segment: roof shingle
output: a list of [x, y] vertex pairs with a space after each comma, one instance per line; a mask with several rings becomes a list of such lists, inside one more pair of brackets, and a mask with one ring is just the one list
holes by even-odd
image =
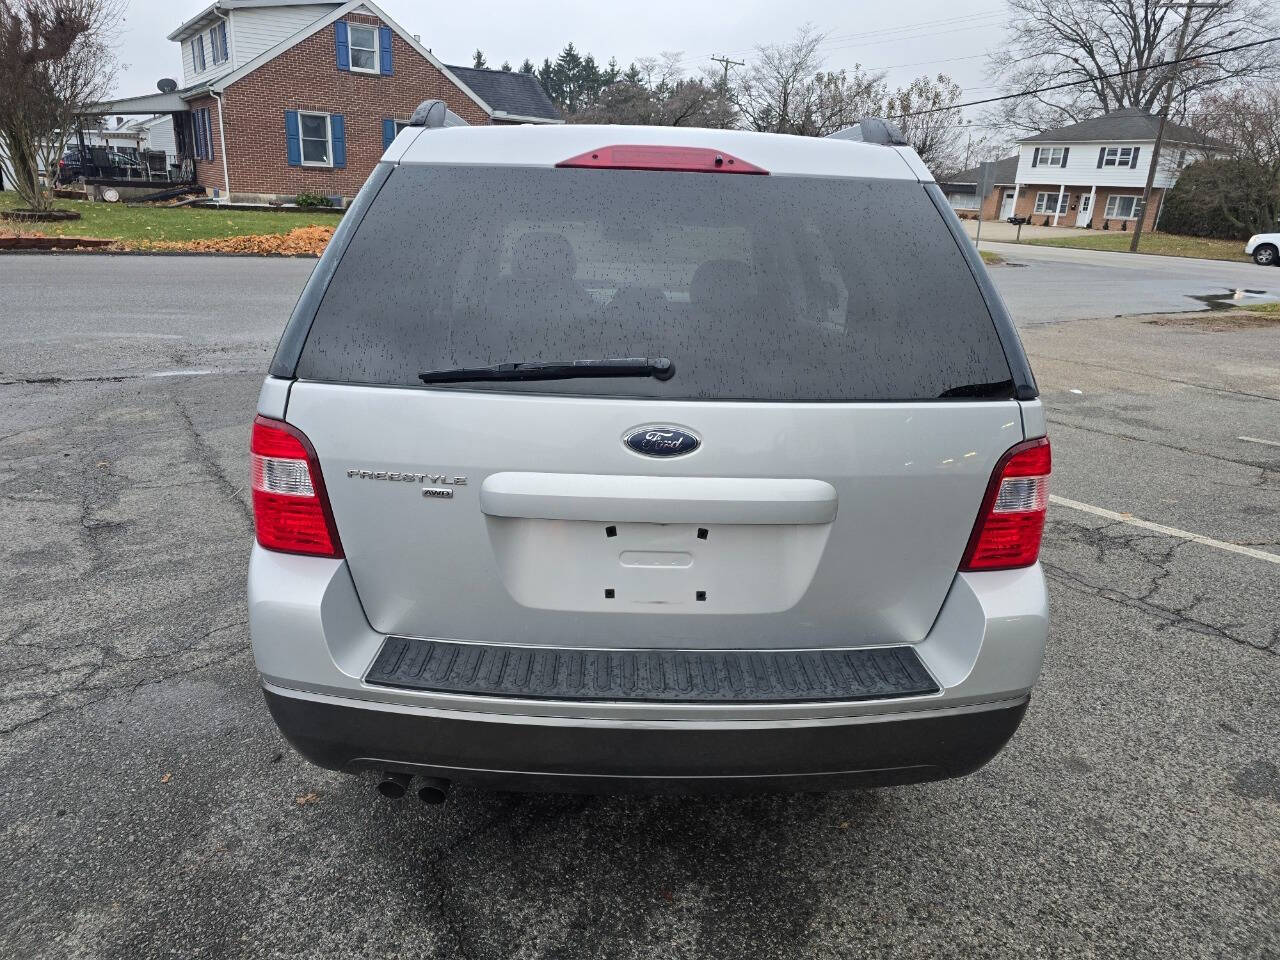
[[[1074, 124], [1050, 130], [1020, 139], [1019, 143], [1063, 142], [1154, 141], [1160, 117], [1137, 108], [1126, 108]], [[1171, 142], [1212, 145], [1216, 142], [1210, 137], [1183, 125], [1171, 122], [1166, 123], [1164, 139]]]
[[535, 76], [520, 72], [448, 65], [448, 69], [492, 109], [518, 117], [528, 117], [551, 120], [561, 120], [561, 113]]
[[[991, 186], [1015, 183], [1019, 156], [1017, 154], [994, 162], [990, 182]], [[977, 185], [980, 175], [980, 167], [975, 167], [955, 173], [939, 179], [939, 183], [950, 185]]]

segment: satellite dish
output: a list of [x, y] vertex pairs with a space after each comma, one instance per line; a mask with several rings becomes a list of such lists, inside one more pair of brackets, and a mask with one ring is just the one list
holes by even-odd
[[157, 87], [159, 91], [166, 94], [174, 92], [177, 88], [177, 82], [171, 78], [162, 78], [157, 83]]

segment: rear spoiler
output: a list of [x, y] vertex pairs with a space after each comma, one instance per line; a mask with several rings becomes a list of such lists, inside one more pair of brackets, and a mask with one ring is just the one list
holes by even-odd
[[462, 118], [448, 109], [444, 101], [437, 99], [430, 99], [421, 102], [414, 111], [409, 121], [409, 126], [429, 128], [436, 128], [466, 126], [470, 125]]
[[861, 119], [858, 123], [827, 135], [827, 139], [848, 140], [888, 146], [909, 146], [909, 143], [898, 126], [890, 121], [882, 118], [868, 117]]

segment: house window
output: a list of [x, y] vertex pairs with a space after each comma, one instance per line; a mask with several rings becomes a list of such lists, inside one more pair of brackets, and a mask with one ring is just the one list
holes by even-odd
[[194, 140], [193, 156], [197, 159], [212, 160], [213, 156], [211, 113], [210, 108], [196, 108], [192, 113]]
[[405, 129], [411, 125], [408, 120], [394, 120], [394, 131], [397, 136]]
[[210, 45], [213, 63], [217, 65], [228, 61], [228, 50], [226, 26], [226, 22], [220, 22], [209, 30]]
[[379, 73], [378, 31], [372, 26], [365, 26], [352, 23], [348, 25], [349, 34], [351, 70], [356, 72]]
[[206, 63], [203, 34], [193, 37], [190, 43], [191, 47], [193, 72], [200, 73], [206, 69]]
[[331, 166], [333, 153], [330, 114], [299, 112], [298, 117], [301, 148], [301, 161], [303, 166]]
[[1113, 219], [1134, 219], [1142, 197], [1134, 195], [1111, 195], [1108, 199], [1104, 213], [1105, 217]]
[[1107, 167], [1130, 167], [1132, 163], [1134, 147], [1109, 147], [1104, 150], [1102, 166]]
[[1045, 192], [1038, 192], [1036, 198], [1034, 213], [1053, 214], [1056, 206], [1059, 214], [1067, 212], [1070, 195]]
[[1038, 149], [1038, 154], [1033, 160], [1032, 166], [1042, 166], [1065, 167], [1067, 155], [1069, 148], [1057, 147], [1044, 147]]
[[978, 196], [974, 193], [953, 193], [948, 195], [948, 199], [953, 209], [960, 210], [974, 210], [978, 209], [980, 205]]

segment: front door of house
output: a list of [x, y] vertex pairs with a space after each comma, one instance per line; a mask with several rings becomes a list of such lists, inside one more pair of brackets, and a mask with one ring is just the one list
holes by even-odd
[[1002, 220], [1012, 216], [1014, 211], [1015, 190], [1008, 190], [1004, 192], [999, 217]]
[[1088, 225], [1092, 216], [1092, 211], [1091, 206], [1093, 198], [1091, 194], [1087, 193], [1082, 193], [1078, 205], [1076, 224], [1077, 227], [1084, 227]]

